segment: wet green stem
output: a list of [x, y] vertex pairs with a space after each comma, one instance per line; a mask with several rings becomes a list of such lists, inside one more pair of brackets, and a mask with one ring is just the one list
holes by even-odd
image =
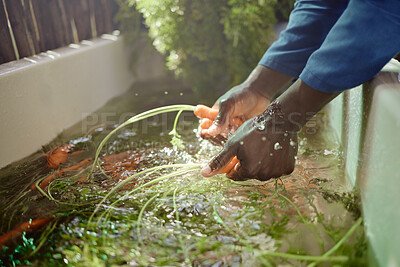
[[196, 107], [191, 105], [169, 105], [171, 106], [167, 106], [154, 109], [141, 113], [133, 117], [132, 117], [120, 125], [108, 134], [101, 142], [98, 147], [96, 151], [94, 160], [91, 171], [91, 175], [93, 175], [95, 166], [97, 165], [100, 170], [104, 173], [102, 170], [100, 162], [98, 160], [100, 154], [102, 149], [109, 139], [112, 136], [118, 131], [122, 128], [128, 125], [150, 117], [169, 112], [173, 112], [178, 111], [180, 112], [185, 111], [194, 111]]
[[[329, 256], [330, 255], [336, 251], [347, 239], [348, 237], [352, 235], [355, 231], [361, 224], [363, 220], [362, 217], [360, 217], [349, 230], [335, 245], [335, 246], [331, 248], [331, 249], [321, 256], [322, 259], [328, 258]], [[317, 261], [307, 266], [309, 267], [313, 267], [321, 260], [317, 260]]]

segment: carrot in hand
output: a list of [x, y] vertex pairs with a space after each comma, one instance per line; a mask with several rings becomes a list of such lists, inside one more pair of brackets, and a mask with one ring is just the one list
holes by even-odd
[[[218, 109], [211, 108], [204, 105], [199, 104], [194, 111], [194, 113], [197, 117], [201, 119], [201, 122], [200, 127], [203, 129], [207, 129], [212, 126], [212, 125], [218, 114]], [[229, 173], [235, 166], [239, 161], [236, 156], [231, 160], [231, 162], [219, 173], [224, 174]], [[233, 122], [237, 128], [243, 124], [243, 121], [239, 118], [233, 118]]]
[[[202, 122], [200, 126], [203, 129], [208, 129], [212, 124], [216, 118], [218, 114], [218, 109], [208, 107], [204, 105], [199, 104], [194, 111], [194, 113], [198, 118], [202, 119]], [[232, 122], [236, 128], [240, 127], [244, 122], [243, 120], [237, 117], [236, 117], [232, 119]]]
[[236, 156], [235, 156], [223, 170], [221, 170], [220, 174], [224, 174], [228, 173], [234, 168], [237, 163], [239, 163], [239, 161]]
[[194, 109], [194, 113], [198, 118], [203, 119], [207, 118], [213, 121], [215, 120], [218, 114], [218, 109], [214, 109], [206, 106], [204, 105], [199, 104], [198, 106], [197, 104], [195, 111]]
[[32, 220], [20, 224], [10, 231], [0, 236], [0, 245], [3, 246], [12, 239], [14, 239], [22, 235], [23, 231], [24, 232], [32, 231], [44, 225], [49, 222], [54, 218], [50, 217], [47, 217], [45, 218]]
[[210, 128], [213, 123], [213, 121], [207, 118], [205, 118], [201, 120], [201, 122], [200, 126], [202, 129], [206, 129]]

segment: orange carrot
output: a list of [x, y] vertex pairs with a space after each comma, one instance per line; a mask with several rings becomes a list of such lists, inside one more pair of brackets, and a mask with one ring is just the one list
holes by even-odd
[[90, 158], [86, 158], [88, 159], [83, 160], [80, 162], [74, 165], [64, 169], [60, 170], [62, 172], [76, 170], [80, 170], [82, 166], [83, 166], [89, 163], [91, 160]]
[[[89, 158], [77, 163], [77, 164], [64, 169], [59, 170], [43, 179], [44, 180], [40, 183], [39, 187], [43, 189], [44, 188], [50, 184], [56, 177], [61, 175], [65, 172], [67, 171], [80, 170], [82, 169], [82, 166], [87, 164], [92, 160]], [[35, 183], [30, 186], [31, 191], [36, 189], [36, 183]]]
[[69, 144], [66, 144], [62, 146], [54, 149], [44, 155], [47, 157], [47, 165], [49, 168], [53, 168], [55, 169], [59, 167], [60, 165], [61, 164], [66, 162], [68, 157], [68, 154], [73, 145]]
[[213, 121], [209, 119], [205, 118], [203, 119], [202, 120], [200, 126], [203, 129], [208, 129], [213, 123]]
[[219, 173], [221, 174], [225, 174], [231, 171], [239, 161], [236, 156], [230, 161], [230, 163]]
[[214, 109], [206, 106], [204, 105], [199, 104], [198, 106], [197, 104], [195, 111], [194, 109], [194, 113], [198, 118], [202, 119], [206, 118], [212, 120], [213, 122], [216, 118], [218, 114], [218, 109]]
[[[195, 110], [194, 113], [198, 118], [202, 119], [200, 126], [203, 129], [208, 129], [212, 125], [218, 114], [218, 109], [210, 108], [204, 105], [197, 105]], [[220, 173], [225, 173], [225, 174], [231, 171], [239, 161], [235, 156], [231, 161]], [[245, 122], [238, 118], [234, 118], [233, 121], [235, 129], [242, 125]]]
[[82, 150], [77, 150], [79, 151], [70, 152], [68, 156], [71, 157], [69, 156], [73, 156], [83, 153], [81, 152], [85, 152]]
[[[218, 114], [218, 109], [210, 108], [204, 105], [197, 105], [195, 110], [194, 113], [197, 117], [203, 120], [202, 124], [199, 126], [203, 129], [208, 129], [212, 124], [212, 123], [216, 118]], [[232, 119], [233, 123], [237, 128], [242, 125], [245, 122], [239, 118], [236, 117]]]
[[107, 164], [113, 164], [119, 161], [123, 161], [129, 159], [131, 154], [133, 154], [133, 152], [129, 150], [128, 151], [120, 152], [122, 153], [108, 155], [104, 157], [103, 158], [104, 163]]
[[103, 168], [106, 173], [109, 174], [112, 179], [104, 182], [104, 184], [108, 184], [114, 180], [123, 180], [130, 176], [128, 174], [136, 171], [138, 164], [142, 162], [145, 158], [142, 152], [125, 151], [121, 153], [109, 155], [104, 157], [103, 160], [104, 161]]
[[234, 119], [233, 117], [233, 122], [234, 124], [237, 128], [241, 126], [244, 122], [244, 121], [239, 118], [235, 117]]
[[81, 177], [76, 180], [76, 181], [80, 183], [84, 183], [88, 181], [87, 176], [83, 176], [85, 177]]
[[20, 236], [24, 232], [32, 231], [40, 227], [49, 222], [54, 218], [51, 217], [47, 217], [45, 218], [32, 220], [20, 224], [10, 231], [0, 236], [0, 245], [3, 246], [12, 239], [14, 239]]

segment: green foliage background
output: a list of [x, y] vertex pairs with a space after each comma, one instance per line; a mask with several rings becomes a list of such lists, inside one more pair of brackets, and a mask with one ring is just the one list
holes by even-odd
[[[151, 37], [147, 41], [152, 43], [157, 50], [166, 56], [167, 67], [193, 87], [200, 98], [207, 96], [213, 98], [218, 96], [229, 87], [242, 82], [256, 65], [274, 39], [273, 25], [279, 20], [286, 20], [295, 0], [119, 0], [120, 11], [116, 18], [121, 24], [121, 29], [134, 51], [133, 59], [137, 58], [139, 51], [137, 47], [138, 36], [144, 32]], [[143, 31], [142, 22], [147, 26], [148, 31]], [[142, 41], [147, 39], [141, 38]]]

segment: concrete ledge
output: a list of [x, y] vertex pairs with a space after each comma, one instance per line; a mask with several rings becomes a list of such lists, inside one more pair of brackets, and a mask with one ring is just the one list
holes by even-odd
[[400, 63], [392, 60], [375, 78], [363, 85], [343, 93], [329, 105], [329, 114], [332, 125], [338, 135], [338, 139], [342, 145], [346, 171], [347, 176], [354, 186], [358, 186], [361, 192], [364, 218], [371, 252], [371, 265], [386, 266], [400, 266], [400, 255], [398, 251], [400, 244], [400, 195], [399, 191], [400, 185], [400, 173], [398, 169], [400, 157], [400, 84], [399, 79]]
[[78, 45], [72, 45], [28, 58], [0, 65], [0, 145], [1, 149], [0, 158], [0, 168], [22, 158], [36, 151], [57, 136], [62, 130], [71, 126], [79, 121], [85, 116], [101, 107], [110, 99], [126, 91], [135, 79], [129, 69], [128, 56], [122, 38], [116, 35], [104, 35], [100, 38], [83, 42]]
[[399, 138], [400, 128], [400, 86], [397, 73], [380, 73], [377, 77], [368, 84], [373, 94], [372, 100], [370, 104], [370, 111], [365, 123], [365, 135], [364, 142], [360, 144], [362, 147], [360, 158], [359, 174], [357, 178], [357, 183], [362, 193], [363, 201], [363, 209], [367, 230], [367, 235], [376, 258], [380, 266], [400, 266], [400, 257], [399, 253], [400, 241], [400, 191], [400, 174], [399, 170], [400, 156], [400, 142]]

